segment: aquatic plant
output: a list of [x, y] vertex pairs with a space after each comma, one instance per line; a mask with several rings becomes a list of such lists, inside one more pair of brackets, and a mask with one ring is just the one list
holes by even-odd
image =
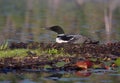
[[16, 49], [12, 50], [4, 50], [0, 51], [0, 58], [11, 57], [19, 56], [20, 57], [27, 56], [27, 53], [28, 49]]
[[53, 49], [49, 49], [48, 48], [47, 53], [52, 55], [55, 54], [59, 54], [59, 51], [57, 49], [51, 48]]
[[59, 54], [64, 55], [65, 53], [62, 47], [60, 50], [53, 48], [50, 49], [46, 50], [46, 53], [52, 55], [58, 55]]
[[8, 41], [3, 42], [0, 46], [0, 50], [4, 50], [8, 48], [9, 48], [8, 43]]
[[120, 66], [120, 57], [116, 59], [118, 60], [115, 61], [115, 64], [117, 64], [117, 66]]
[[62, 67], [67, 63], [63, 61], [59, 62], [57, 62], [56, 65], [58, 67]]
[[64, 48], [57, 49], [53, 48], [49, 49], [44, 51], [44, 52], [49, 55], [53, 55], [49, 57], [51, 58], [51, 60], [54, 58], [61, 57], [70, 56], [70, 54], [66, 53], [65, 54]]

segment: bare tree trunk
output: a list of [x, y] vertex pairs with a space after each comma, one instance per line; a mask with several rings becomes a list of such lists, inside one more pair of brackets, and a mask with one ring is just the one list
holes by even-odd
[[111, 38], [112, 30], [112, 23], [113, 17], [112, 19], [113, 15], [113, 12], [115, 8], [116, 8], [118, 3], [119, 3], [119, 0], [115, 0], [113, 1], [109, 1], [108, 6], [108, 7], [104, 9], [104, 17], [105, 23], [106, 37], [106, 42], [110, 42]]
[[111, 37], [112, 31], [111, 33], [112, 29], [112, 12], [109, 8], [105, 10], [104, 11], [104, 15], [105, 25], [106, 37], [106, 42], [110, 42], [111, 41]]
[[76, 2], [80, 5], [82, 5], [84, 2], [84, 0], [76, 0]]
[[111, 22], [112, 19], [110, 13], [112, 12], [109, 12], [109, 9], [105, 9], [107, 10], [104, 10], [104, 14], [105, 26], [106, 34], [110, 35], [111, 33], [111, 29], [112, 23], [111, 25], [112, 20]]

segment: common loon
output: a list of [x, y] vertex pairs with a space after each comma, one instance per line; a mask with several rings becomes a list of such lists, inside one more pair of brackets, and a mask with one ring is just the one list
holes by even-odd
[[65, 34], [64, 30], [59, 26], [53, 26], [48, 28], [46, 28], [57, 33], [58, 35], [56, 39], [56, 42], [59, 43], [69, 43], [78, 44], [82, 43], [85, 44], [83, 43], [90, 44], [98, 44], [99, 42], [100, 41], [96, 41], [89, 38], [85, 36], [79, 34], [73, 35], [71, 35]]

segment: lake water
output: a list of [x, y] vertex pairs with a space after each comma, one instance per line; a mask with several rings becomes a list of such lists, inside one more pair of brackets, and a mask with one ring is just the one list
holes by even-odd
[[6, 73], [1, 73], [0, 76], [0, 83], [119, 83], [120, 81], [120, 73], [119, 73], [115, 71], [110, 70], [110, 71], [103, 70], [99, 69], [100, 70], [86, 71], [72, 71], [64, 72], [66, 71], [54, 72], [38, 72], [40, 71], [34, 72], [19, 72], [19, 73], [13, 72], [11, 73], [12, 72], [5, 74]]

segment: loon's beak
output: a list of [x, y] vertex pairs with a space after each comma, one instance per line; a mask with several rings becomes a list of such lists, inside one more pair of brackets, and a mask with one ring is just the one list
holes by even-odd
[[46, 27], [43, 29], [50, 30], [50, 28], [48, 27]]

